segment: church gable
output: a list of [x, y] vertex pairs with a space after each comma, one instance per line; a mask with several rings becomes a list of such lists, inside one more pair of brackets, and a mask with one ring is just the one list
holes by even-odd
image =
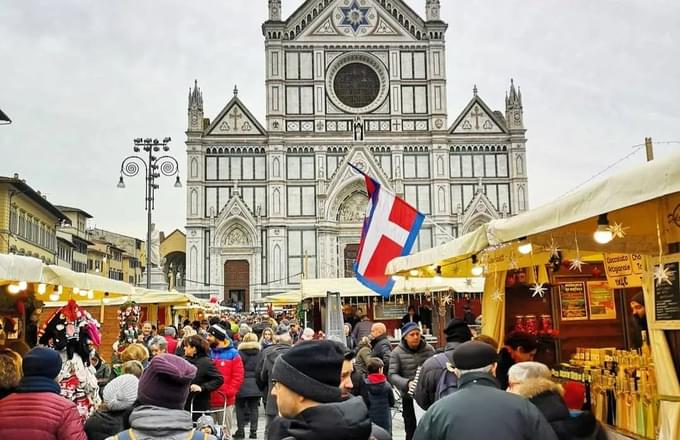
[[419, 40], [425, 35], [424, 22], [409, 7], [399, 0], [394, 0], [389, 2], [390, 11], [387, 2], [378, 0], [335, 0], [324, 6], [320, 2], [311, 0], [299, 8], [286, 22], [286, 34], [289, 39], [302, 40], [320, 40], [353, 38], [384, 39], [407, 41], [414, 41]]
[[486, 223], [491, 220], [499, 218], [499, 215], [492, 203], [484, 193], [481, 187], [478, 187], [475, 195], [467, 207], [464, 208], [464, 213], [462, 221], [464, 232], [472, 231], [484, 223]]
[[507, 133], [507, 129], [502, 119], [497, 116], [484, 102], [476, 93], [476, 88], [475, 93], [472, 99], [454, 122], [449, 132], [451, 134], [496, 134]]
[[253, 115], [252, 115], [236, 95], [224, 108], [211, 124], [206, 131], [207, 136], [262, 136], [266, 135], [266, 131]]
[[236, 246], [255, 245], [257, 236], [256, 231], [256, 220], [248, 207], [241, 198], [236, 188], [231, 198], [220, 212], [216, 220], [216, 241], [222, 246]]
[[373, 155], [362, 146], [355, 146], [348, 152], [343, 161], [330, 178], [331, 180], [328, 187], [328, 193], [331, 194], [335, 188], [343, 186], [344, 183], [359, 175], [350, 167], [348, 163], [351, 163], [363, 172], [375, 179], [382, 185], [389, 189], [389, 179], [374, 158]]

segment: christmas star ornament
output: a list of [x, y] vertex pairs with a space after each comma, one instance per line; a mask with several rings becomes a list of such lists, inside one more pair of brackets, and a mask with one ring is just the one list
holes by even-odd
[[612, 234], [613, 238], [624, 238], [626, 234], [626, 230], [630, 229], [630, 227], [625, 227], [621, 224], [616, 222], [614, 222], [614, 224], [609, 226], [608, 229]]
[[559, 254], [560, 250], [559, 245], [555, 242], [554, 238], [551, 237], [551, 241], [548, 246], [547, 250], [550, 252], [550, 256], [553, 257], [559, 258]]
[[536, 283], [530, 287], [530, 291], [534, 293], [532, 293], [532, 298], [538, 296], [540, 296], [542, 299], [547, 291], [547, 287], [546, 289], [543, 284]]
[[665, 283], [672, 286], [672, 282], [674, 271], [671, 271], [669, 268], [662, 264], [662, 265], [657, 266], [653, 275], [655, 282], [656, 286], [660, 286]]
[[498, 290], [497, 290], [492, 294], [491, 299], [495, 302], [502, 302], [504, 294], [502, 293]]
[[465, 281], [466, 287], [470, 288], [473, 287], [473, 280], [471, 278], [467, 278]]
[[448, 305], [450, 305], [453, 301], [453, 299], [451, 295], [447, 295], [444, 299], [444, 303]]
[[577, 270], [582, 273], [582, 267], [585, 263], [581, 260], [580, 256], [578, 256], [575, 258], [570, 262], [569, 269], [573, 271]]

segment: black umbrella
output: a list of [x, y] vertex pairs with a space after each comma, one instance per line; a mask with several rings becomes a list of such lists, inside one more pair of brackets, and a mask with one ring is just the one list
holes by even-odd
[[10, 124], [12, 122], [10, 118], [0, 109], [0, 125]]

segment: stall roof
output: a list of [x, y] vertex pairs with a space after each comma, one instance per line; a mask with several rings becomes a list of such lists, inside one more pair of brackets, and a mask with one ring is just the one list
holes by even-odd
[[[442, 278], [439, 281], [434, 278], [414, 278], [406, 279], [400, 276], [396, 281], [393, 289], [392, 294], [408, 294], [429, 291], [433, 292], [453, 289], [454, 291], [475, 293], [484, 291], [484, 278]], [[340, 292], [341, 297], [376, 296], [378, 295], [354, 278], [339, 278], [337, 279], [307, 279], [301, 281], [301, 288], [303, 299], [313, 298], [326, 297], [328, 291]]]
[[19, 281], [23, 281], [36, 283], [43, 282], [43, 269], [44, 265], [42, 261], [36, 258], [16, 255], [12, 254], [0, 254], [0, 284], [6, 284]]
[[298, 304], [302, 299], [302, 294], [300, 290], [295, 290], [291, 291], [270, 295], [262, 299], [264, 303], [281, 304]]

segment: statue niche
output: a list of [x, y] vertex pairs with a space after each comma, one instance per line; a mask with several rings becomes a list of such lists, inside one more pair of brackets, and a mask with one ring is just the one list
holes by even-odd
[[364, 220], [368, 203], [368, 197], [364, 192], [358, 191], [360, 192], [354, 192], [343, 201], [338, 210], [337, 220], [342, 223], [360, 223]]

